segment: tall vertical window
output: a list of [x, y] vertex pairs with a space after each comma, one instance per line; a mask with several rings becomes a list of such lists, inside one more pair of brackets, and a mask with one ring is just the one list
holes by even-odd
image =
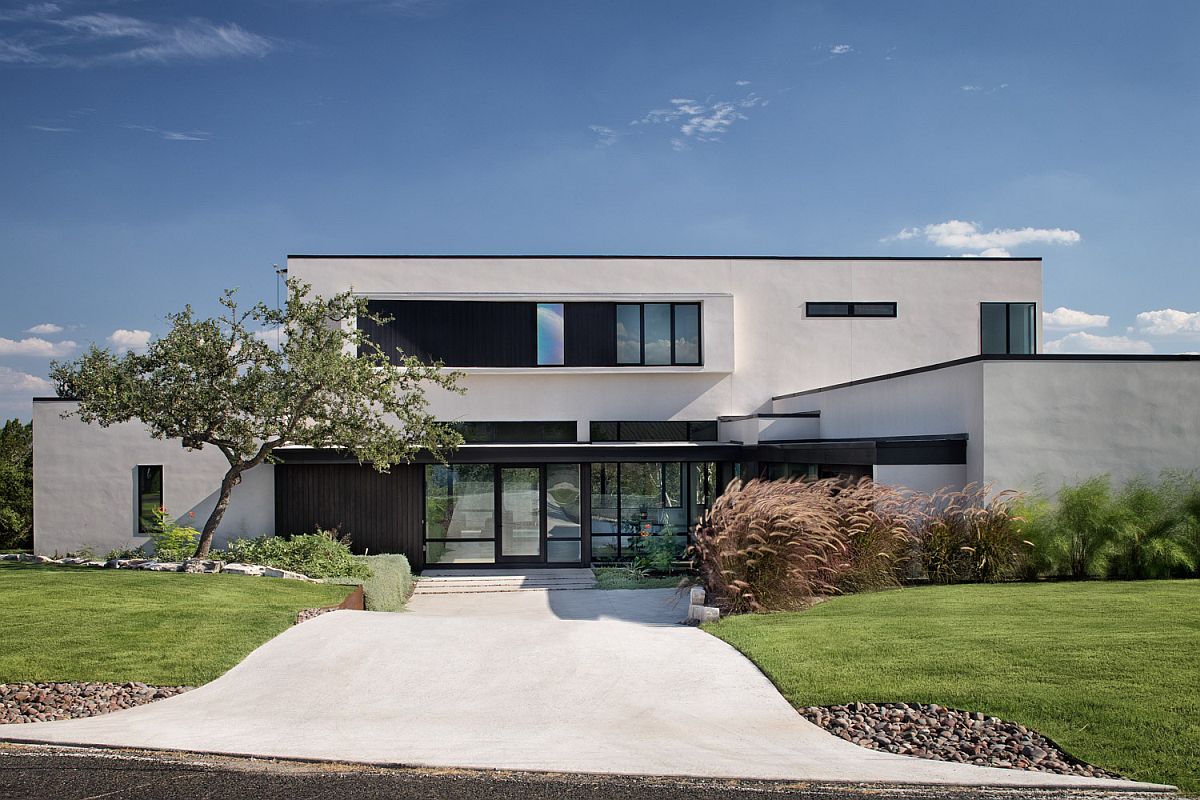
[[564, 362], [564, 307], [562, 303], [538, 303], [536, 311], [537, 329], [537, 366], [562, 366]]
[[547, 561], [551, 563], [579, 563], [581, 556], [581, 534], [582, 530], [581, 509], [581, 485], [580, 464], [547, 464], [546, 469], [546, 502]]
[[452, 464], [426, 466], [425, 506], [426, 562], [431, 563], [493, 563], [495, 559], [496, 509], [495, 470], [491, 464]]
[[617, 364], [642, 364], [642, 341], [641, 304], [617, 304], [616, 312]]
[[136, 469], [137, 481], [138, 534], [146, 534], [155, 532], [159, 529], [158, 512], [163, 506], [163, 465], [140, 465]]
[[648, 365], [670, 365], [672, 361], [672, 317], [670, 304], [655, 303], [644, 305], [643, 319], [644, 333], [644, 363]]
[[700, 329], [699, 304], [675, 304], [674, 309], [674, 364], [700, 364]]
[[981, 304], [981, 353], [985, 355], [1008, 354], [1034, 354], [1036, 347], [1036, 320], [1034, 303], [1000, 303], [986, 302]]

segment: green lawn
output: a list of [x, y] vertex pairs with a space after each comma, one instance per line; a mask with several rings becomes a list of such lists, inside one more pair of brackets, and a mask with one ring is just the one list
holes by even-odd
[[137, 681], [162, 685], [198, 685], [218, 677], [262, 643], [291, 626], [299, 609], [339, 604], [349, 591], [347, 587], [280, 579], [238, 576], [175, 574], [0, 562], [0, 682], [77, 680], [98, 681]]
[[1177, 784], [1184, 792], [1200, 791], [1200, 580], [984, 585], [912, 588], [832, 599], [805, 612], [736, 616], [704, 628], [733, 645], [759, 665], [795, 707], [852, 702], [923, 702], [985, 713], [1025, 724], [1052, 738], [1077, 757], [1134, 779]]

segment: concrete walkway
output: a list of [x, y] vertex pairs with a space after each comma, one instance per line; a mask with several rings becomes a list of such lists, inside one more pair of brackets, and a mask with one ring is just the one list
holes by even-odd
[[723, 642], [696, 629], [675, 624], [683, 615], [680, 598], [671, 590], [613, 591], [541, 591], [435, 594], [414, 597], [409, 614], [335, 611], [290, 629], [261, 647], [221, 678], [195, 691], [134, 709], [83, 720], [3, 726], [0, 739], [427, 766], [789, 780], [1125, 789], [1148, 790], [1152, 785], [934, 762], [871, 751], [847, 743], [804, 721], [752, 664]]

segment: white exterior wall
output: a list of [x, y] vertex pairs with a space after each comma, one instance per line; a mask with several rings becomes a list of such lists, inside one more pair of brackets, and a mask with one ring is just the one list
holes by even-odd
[[[771, 396], [979, 354], [980, 301], [1041, 302], [1041, 262], [1034, 260], [821, 260], [609, 258], [604, 259], [444, 258], [289, 258], [289, 276], [311, 284], [315, 293], [326, 295], [349, 289], [367, 296], [385, 298], [542, 301], [603, 300], [638, 302], [701, 300], [704, 367], [467, 369], [465, 397], [437, 391], [431, 395], [433, 412], [446, 420], [531, 420], [702, 419], [770, 410]], [[804, 306], [809, 301], [896, 301], [899, 315], [894, 319], [805, 319]]]
[[984, 475], [998, 486], [1054, 493], [1060, 486], [1106, 472], [1119, 484], [1135, 476], [1157, 477], [1164, 469], [1194, 470], [1200, 468], [1200, 361], [1054, 361], [1036, 362], [989, 362], [984, 365], [985, 445]]
[[[34, 547], [39, 554], [61, 554], [87, 547], [99, 555], [113, 548], [142, 545], [149, 539], [137, 533], [136, 466], [163, 464], [164, 506], [181, 524], [201, 528], [215, 504], [221, 480], [229, 464], [215, 448], [187, 452], [178, 441], [153, 440], [141, 423], [125, 423], [104, 428], [59, 416], [77, 404], [59, 401], [35, 401], [33, 405], [34, 451]], [[215, 537], [215, 547], [232, 538], [274, 534], [274, 493], [273, 466], [262, 465], [244, 473], [242, 483], [233, 490], [229, 507]]]
[[984, 420], [983, 362], [974, 362], [893, 378], [810, 393], [775, 401], [774, 410], [780, 412], [820, 411], [820, 438], [832, 439], [935, 435], [968, 433], [965, 482], [984, 480], [983, 467], [987, 433]]

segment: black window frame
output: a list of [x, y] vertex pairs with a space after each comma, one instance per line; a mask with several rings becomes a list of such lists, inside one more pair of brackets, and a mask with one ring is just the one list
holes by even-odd
[[[646, 302], [614, 302], [615, 309], [625, 306], [638, 306], [639, 312], [640, 357], [638, 362], [621, 362], [618, 357], [614, 358], [614, 367], [642, 367], [646, 366], [659, 367], [698, 367], [704, 365], [703, 303], [699, 301], [683, 301], [679, 302], [663, 301], [659, 302], [650, 301]], [[645, 310], [647, 305], [665, 305], [670, 307], [669, 317], [670, 325], [670, 356], [669, 363], [661, 364], [646, 364], [646, 327]], [[676, 309], [680, 306], [692, 306], [696, 308], [697, 333], [697, 359], [693, 361], [679, 361], [676, 352]], [[616, 320], [620, 315], [614, 312], [614, 327], [612, 333], [615, 342], [617, 335]]]
[[157, 493], [158, 501], [155, 507], [156, 510], [164, 507], [165, 501], [165, 473], [164, 466], [160, 464], [138, 464], [136, 468], [135, 505], [138, 535], [146, 535], [161, 532], [161, 528], [156, 523], [150, 524], [144, 513], [145, 497], [155, 494], [146, 487], [151, 482], [145, 470], [157, 470]]
[[[979, 305], [979, 342], [981, 355], [1026, 355], [1037, 354], [1037, 303], [1032, 301], [981, 301]], [[984, 328], [983, 323], [984, 307], [1002, 307], [1004, 311], [1005, 331], [1003, 352], [987, 352], [984, 348]], [[1028, 353], [1014, 353], [1012, 346], [1012, 323], [1011, 312], [1012, 306], [1030, 306], [1030, 349]]]
[[[463, 435], [464, 444], [492, 444], [496, 443], [515, 444], [550, 443], [578, 443], [577, 424], [575, 420], [458, 420], [446, 423]], [[511, 431], [517, 430], [519, 426], [531, 427], [540, 426], [542, 435], [531, 437], [505, 435], [501, 429], [506, 427]], [[463, 431], [465, 426], [491, 427], [490, 435], [468, 438]], [[563, 436], [550, 435], [551, 429], [546, 426], [562, 426]]]
[[[714, 442], [720, 440], [717, 420], [594, 420], [589, 422], [589, 442], [685, 442]], [[684, 438], [658, 439], [651, 439], [630, 437], [625, 435], [622, 427], [628, 425], [683, 425]], [[596, 436], [599, 431], [611, 431], [611, 438], [607, 435]]]
[[[811, 301], [805, 303], [805, 318], [854, 318], [881, 319], [896, 318], [898, 314], [898, 303], [894, 301]], [[846, 313], [814, 313], [814, 306], [846, 306]], [[890, 306], [890, 313], [881, 314], [871, 313], [861, 313], [859, 307], [867, 306]]]

